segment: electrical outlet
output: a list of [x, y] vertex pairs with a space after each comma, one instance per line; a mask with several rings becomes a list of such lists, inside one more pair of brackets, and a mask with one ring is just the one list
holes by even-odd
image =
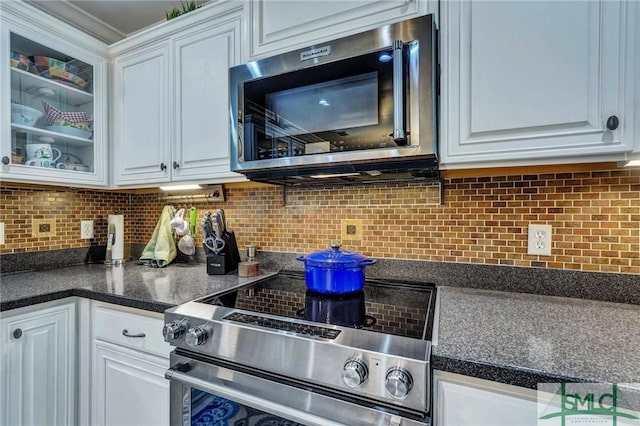
[[54, 237], [56, 234], [56, 223], [55, 219], [33, 219], [32, 224], [32, 237], [36, 238], [49, 237]]
[[80, 238], [83, 239], [92, 239], [94, 236], [94, 223], [92, 220], [86, 221], [82, 220], [84, 221], [81, 221], [81, 227]]
[[552, 229], [552, 225], [529, 224], [528, 231], [528, 254], [533, 255], [540, 255], [551, 256]]
[[4, 244], [5, 243], [4, 228], [4, 223], [0, 223], [0, 244]]
[[354, 219], [341, 219], [341, 241], [358, 240], [362, 240], [362, 221]]

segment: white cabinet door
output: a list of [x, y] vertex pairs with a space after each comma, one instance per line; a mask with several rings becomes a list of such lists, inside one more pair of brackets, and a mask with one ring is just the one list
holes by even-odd
[[106, 45], [38, 10], [24, 2], [0, 2], [0, 74], [0, 180], [41, 184], [58, 184], [77, 187], [98, 187], [107, 185], [107, 84], [108, 50]]
[[114, 180], [116, 184], [123, 185], [140, 182], [167, 182], [170, 178], [171, 153], [170, 148], [171, 120], [171, 100], [169, 72], [171, 60], [168, 41], [150, 47], [132, 52], [116, 59], [114, 65], [114, 97], [113, 132], [114, 136], [113, 157]]
[[0, 424], [5, 425], [69, 425], [74, 423], [75, 391], [74, 381], [75, 363], [75, 304], [70, 303], [61, 306], [39, 310], [2, 319], [1, 324], [1, 397]]
[[176, 37], [174, 41], [175, 74], [174, 83], [176, 100], [174, 116], [175, 124], [175, 136], [172, 177], [172, 181], [197, 180], [209, 180], [219, 178], [243, 179], [242, 175], [230, 172], [229, 149], [229, 120], [228, 81], [229, 67], [240, 63], [240, 37], [241, 15], [237, 14], [231, 17], [209, 22], [205, 25], [189, 31], [186, 35]]
[[[638, 6], [636, 2], [616, 1], [558, 1], [550, 2], [528, 1], [466, 1], [442, 1], [442, 44], [441, 109], [443, 118], [441, 132], [442, 163], [449, 168], [454, 166], [534, 164], [560, 162], [597, 161], [618, 158], [633, 148], [633, 94], [626, 92], [631, 89], [634, 75], [634, 35]], [[616, 116], [619, 124], [613, 131], [606, 128], [607, 119]]]
[[245, 176], [230, 172], [229, 153], [228, 68], [239, 63], [241, 55], [240, 31], [243, 23], [243, 4], [239, 2], [228, 2], [191, 12], [180, 25], [170, 22], [127, 40], [114, 48], [114, 138], [114, 184], [125, 186], [149, 186], [176, 181], [188, 181], [204, 183], [226, 182], [246, 180]]
[[294, 0], [261, 0], [248, 2], [250, 49], [250, 60], [313, 44], [318, 41], [332, 39], [364, 31], [388, 23], [396, 22], [430, 13], [437, 12], [438, 4], [437, 0], [375, 0], [371, 1], [349, 0], [314, 1]]
[[94, 349], [92, 421], [92, 425], [111, 425], [115, 426], [132, 425], [141, 426], [146, 425], [153, 426], [169, 424], [169, 381], [164, 378], [164, 374], [168, 367], [168, 359], [147, 354], [95, 339]]
[[435, 426], [537, 426], [537, 416], [536, 390], [521, 388], [449, 373], [434, 372], [434, 410], [433, 417]]

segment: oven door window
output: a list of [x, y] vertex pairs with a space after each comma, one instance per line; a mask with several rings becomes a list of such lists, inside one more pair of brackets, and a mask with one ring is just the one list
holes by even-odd
[[243, 126], [245, 150], [245, 160], [258, 160], [360, 150], [377, 149], [396, 146], [392, 135], [394, 126], [393, 95], [393, 71], [392, 51], [388, 49], [348, 59], [310, 67], [280, 75], [244, 82], [244, 107]]
[[196, 388], [191, 388], [190, 422], [191, 426], [305, 426], [299, 423], [285, 419], [233, 401], [228, 399], [205, 392]]

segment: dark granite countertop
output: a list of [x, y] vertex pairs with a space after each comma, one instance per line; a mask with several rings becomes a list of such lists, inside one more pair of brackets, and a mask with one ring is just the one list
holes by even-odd
[[636, 305], [569, 298], [451, 287], [439, 287], [440, 312], [437, 341], [433, 349], [433, 368], [510, 384], [534, 388], [538, 382], [615, 382], [619, 383], [640, 382], [640, 306]]
[[190, 263], [176, 264], [163, 268], [153, 268], [133, 263], [127, 263], [121, 266], [108, 266], [101, 264], [83, 265], [43, 271], [0, 275], [0, 311], [8, 310], [71, 296], [78, 296], [161, 313], [168, 308], [213, 293], [240, 286], [275, 274], [275, 272], [261, 271], [260, 276], [249, 278], [238, 277], [235, 273], [224, 275], [208, 275], [203, 264]]
[[[535, 389], [537, 383], [567, 381], [640, 382], [640, 305], [500, 291], [439, 286], [439, 319], [437, 341], [433, 349], [432, 368]], [[156, 312], [212, 293], [229, 289], [267, 277], [276, 273], [263, 271], [259, 277], [241, 279], [236, 274], [208, 276], [201, 263], [177, 264], [158, 269], [132, 263], [119, 267], [107, 267], [103, 265], [83, 265], [51, 270], [0, 275], [0, 312], [70, 296], [78, 296]]]

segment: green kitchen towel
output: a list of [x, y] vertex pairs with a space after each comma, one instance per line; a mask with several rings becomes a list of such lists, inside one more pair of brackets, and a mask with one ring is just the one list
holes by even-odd
[[144, 249], [140, 258], [140, 260], [154, 267], [163, 267], [171, 263], [175, 258], [177, 254], [176, 244], [172, 227], [170, 223], [175, 214], [174, 206], [166, 205], [163, 210], [150, 240]]

